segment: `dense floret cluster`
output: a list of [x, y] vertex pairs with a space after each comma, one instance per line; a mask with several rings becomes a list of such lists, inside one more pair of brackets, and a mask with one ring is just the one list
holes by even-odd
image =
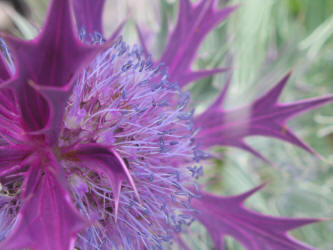
[[192, 218], [189, 214], [191, 200], [195, 195], [187, 188], [192, 186], [191, 172], [185, 168], [181, 169], [180, 165], [188, 165], [194, 178], [201, 174], [191, 165], [195, 156], [199, 157], [194, 141], [192, 112], [188, 111], [189, 94], [181, 91], [177, 83], [169, 81], [167, 73], [162, 65], [154, 66], [151, 60], [143, 58], [141, 51], [135, 47], [131, 48], [120, 40], [95, 59], [80, 75], [69, 100], [64, 119], [64, 127], [60, 137], [60, 145], [71, 149], [85, 147], [98, 143], [112, 149], [129, 173], [126, 180], [118, 192], [117, 180], [103, 176], [103, 172], [96, 172], [95, 166], [90, 162], [72, 161], [70, 151], [63, 165], [68, 173], [72, 192], [80, 211], [90, 219], [97, 219], [99, 222], [80, 235], [80, 249], [89, 242], [92, 247], [109, 249], [122, 246], [129, 249], [148, 248], [162, 248], [162, 242], [169, 242], [175, 232], [181, 232], [183, 225], [191, 224]]

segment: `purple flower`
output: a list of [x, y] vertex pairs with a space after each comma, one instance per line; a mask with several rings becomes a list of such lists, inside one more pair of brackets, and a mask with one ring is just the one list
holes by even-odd
[[[131, 47], [118, 37], [121, 25], [108, 40], [103, 37], [101, 21], [104, 0], [53, 0], [44, 26], [38, 37], [29, 42], [3, 35], [7, 45], [3, 44], [0, 65], [0, 120], [0, 179], [2, 186], [0, 197], [0, 225], [1, 249], [20, 249], [24, 248], [61, 250], [77, 248], [82, 249], [156, 249], [167, 248], [173, 243], [186, 248], [178, 235], [196, 219], [206, 227], [217, 249], [224, 249], [223, 238], [227, 235], [232, 236], [248, 249], [313, 249], [288, 235], [287, 231], [319, 220], [313, 219], [276, 218], [256, 213], [242, 206], [245, 200], [264, 186], [259, 186], [243, 194], [229, 197], [220, 197], [201, 191], [196, 181], [203, 173], [202, 160], [209, 158], [208, 150], [212, 146], [232, 146], [247, 150], [263, 160], [267, 160], [244, 142], [244, 137], [256, 135], [272, 137], [286, 141], [313, 153], [312, 149], [297, 137], [284, 125], [288, 119], [308, 110], [332, 101], [333, 96], [329, 96], [285, 104], [278, 103], [278, 99], [290, 75], [286, 76], [266, 94], [247, 106], [229, 110], [221, 109], [229, 85], [229, 81], [214, 103], [200, 116], [193, 117], [194, 113], [190, 106], [190, 94], [181, 90], [187, 83], [228, 70], [223, 68], [210, 70], [192, 71], [191, 64], [196, 55], [200, 44], [208, 33], [234, 11], [235, 7], [219, 10], [214, 0], [201, 0], [194, 4], [187, 0], [181, 0], [178, 21], [161, 58], [155, 62], [148, 55], [148, 48]], [[75, 14], [77, 29], [73, 26], [71, 7]]]

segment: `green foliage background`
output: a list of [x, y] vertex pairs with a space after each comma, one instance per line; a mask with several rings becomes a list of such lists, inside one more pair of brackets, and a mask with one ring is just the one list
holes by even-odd
[[[293, 69], [293, 75], [281, 99], [287, 101], [333, 93], [333, 0], [220, 0], [220, 6], [239, 4], [239, 9], [224, 23], [217, 28], [206, 40], [201, 49], [194, 67], [199, 68], [210, 68], [231, 63], [234, 70], [232, 86], [227, 103], [227, 107], [234, 107], [247, 103], [266, 91], [288, 71]], [[248, 201], [247, 206], [267, 214], [298, 217], [314, 217], [329, 218], [329, 220], [291, 232], [297, 238], [324, 250], [333, 249], [333, 209], [333, 105], [328, 105], [297, 118], [288, 124], [295, 132], [323, 156], [322, 160], [316, 158], [299, 149], [276, 140], [261, 138], [251, 138], [247, 141], [275, 163], [275, 167], [269, 166], [245, 152], [235, 149], [213, 149], [220, 155], [222, 160], [210, 161], [205, 164], [205, 176], [202, 181], [208, 189], [222, 195], [230, 195], [245, 191], [265, 181], [271, 182], [266, 188]], [[151, 31], [151, 47], [154, 55], [159, 55], [166, 43], [168, 31], [175, 22], [177, 13], [177, 1], [167, 0], [154, 1], [150, 0], [109, 0], [104, 15], [106, 31], [110, 32], [124, 17], [130, 17], [124, 35], [126, 40], [133, 42], [137, 39], [134, 26], [135, 21]], [[32, 13], [28, 20], [19, 15], [12, 18], [18, 29], [17, 34], [30, 39], [35, 35], [45, 14], [48, 0], [27, 0]], [[201, 112], [213, 101], [218, 89], [222, 88], [226, 77], [222, 75], [195, 83], [188, 88], [193, 94], [193, 102], [198, 105], [197, 112]], [[184, 237], [193, 249], [211, 249], [212, 245], [208, 235], [204, 231], [197, 223], [190, 236]], [[229, 237], [226, 243], [226, 249], [243, 249]]]

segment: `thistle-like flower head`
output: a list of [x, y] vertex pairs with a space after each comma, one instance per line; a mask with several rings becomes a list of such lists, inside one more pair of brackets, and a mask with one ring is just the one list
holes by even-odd
[[[317, 221], [316, 219], [296, 219], [271, 217], [252, 212], [243, 206], [244, 200], [264, 186], [259, 186], [243, 194], [230, 197], [218, 197], [200, 190], [195, 181], [203, 174], [203, 160], [210, 157], [208, 151], [211, 146], [232, 146], [244, 149], [267, 161], [264, 157], [246, 144], [243, 138], [255, 135], [274, 137], [296, 145], [313, 153], [311, 148], [298, 138], [285, 126], [285, 122], [293, 116], [333, 100], [330, 96], [281, 105], [278, 99], [290, 75], [285, 76], [272, 90], [249, 105], [231, 110], [223, 110], [221, 106], [227, 93], [229, 81], [212, 106], [196, 118], [190, 106], [190, 95], [181, 89], [188, 83], [227, 70], [219, 69], [192, 71], [191, 66], [201, 42], [210, 31], [227, 17], [235, 8], [217, 9], [217, 0], [202, 0], [193, 5], [190, 0], [180, 0], [179, 19], [160, 60], [153, 60], [148, 54], [147, 46], [129, 46], [119, 38], [121, 26], [106, 40], [103, 35], [101, 21], [104, 0], [53, 0], [45, 23], [39, 36], [31, 41], [24, 41], [4, 35], [0, 65], [0, 179], [2, 186], [0, 197], [0, 249], [17, 249], [28, 248], [48, 250], [81, 249], [158, 249], [167, 248], [173, 243], [186, 247], [178, 235], [196, 219], [203, 224], [211, 235], [217, 249], [223, 249], [223, 236], [231, 235], [248, 249], [310, 249], [312, 248], [288, 236], [287, 231]], [[73, 27], [72, 7], [76, 20], [77, 28]], [[139, 31], [142, 43], [144, 39]]]
[[[178, 166], [192, 166], [194, 157], [201, 158], [193, 141], [193, 126], [192, 113], [186, 108], [190, 98], [186, 92], [182, 92], [177, 84], [168, 80], [168, 75], [161, 65], [154, 66], [150, 59], [144, 59], [137, 47], [131, 48], [120, 40], [100, 54], [80, 75], [67, 105], [64, 121], [64, 126], [59, 141], [61, 147], [65, 148], [63, 166], [69, 174], [71, 190], [80, 209], [90, 219], [96, 219], [101, 222], [95, 225], [82, 234], [83, 239], [90, 239], [90, 243], [97, 248], [102, 245], [107, 249], [115, 246], [136, 249], [145, 246], [152, 248], [161, 247], [163, 242], [169, 242], [174, 233], [182, 231], [182, 226], [190, 223], [193, 219], [189, 215], [191, 199], [196, 195], [188, 190], [193, 181], [189, 171]], [[80, 240], [80, 244], [85, 245], [84, 240]], [[109, 226], [108, 231], [102, 226]]]

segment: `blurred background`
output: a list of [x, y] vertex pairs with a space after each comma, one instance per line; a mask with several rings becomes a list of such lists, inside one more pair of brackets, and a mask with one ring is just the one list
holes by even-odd
[[[233, 79], [226, 106], [234, 107], [246, 104], [266, 91], [292, 68], [293, 74], [281, 98], [285, 102], [333, 93], [333, 0], [220, 0], [220, 6], [240, 4], [240, 8], [226, 21], [207, 37], [193, 66], [195, 68], [212, 68], [218, 66], [224, 66], [231, 63], [234, 70]], [[210, 161], [205, 164], [205, 176], [201, 181], [210, 190], [222, 195], [230, 195], [245, 191], [265, 181], [270, 181], [269, 185], [262, 191], [251, 198], [245, 205], [264, 213], [283, 216], [333, 218], [333, 105], [329, 105], [296, 118], [288, 124], [295, 132], [323, 156], [322, 161], [299, 149], [276, 140], [261, 138], [250, 138], [246, 141], [274, 163], [275, 167], [269, 166], [245, 152], [235, 149], [215, 148], [215, 153], [221, 155], [222, 160]], [[124, 40], [131, 44], [138, 42], [135, 24], [139, 24], [148, 40], [149, 47], [155, 59], [160, 55], [166, 43], [169, 31], [177, 19], [178, 1], [174, 0], [107, 0], [104, 16], [104, 25], [106, 34], [110, 34], [123, 19], [128, 19], [123, 34]], [[48, 0], [0, 0], [0, 30], [28, 39], [33, 38], [37, 33], [45, 16]], [[329, 220], [294, 231], [292, 235], [323, 250], [333, 250], [333, 221]], [[188, 89], [192, 92], [197, 114], [201, 112], [213, 101], [218, 90], [222, 88], [225, 81], [224, 74], [192, 84]], [[191, 229], [198, 237], [183, 237], [193, 249], [213, 249], [209, 237], [198, 223]], [[229, 237], [226, 242], [226, 249], [243, 249]]]

